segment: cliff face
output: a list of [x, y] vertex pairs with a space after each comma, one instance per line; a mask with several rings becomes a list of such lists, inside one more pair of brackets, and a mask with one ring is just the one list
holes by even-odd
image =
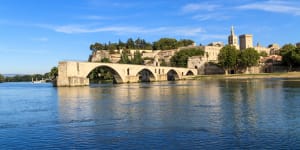
[[99, 62], [104, 58], [109, 58], [109, 52], [108, 51], [96, 50], [98, 51], [94, 51], [92, 54], [91, 56], [90, 54], [88, 61], [91, 62]]

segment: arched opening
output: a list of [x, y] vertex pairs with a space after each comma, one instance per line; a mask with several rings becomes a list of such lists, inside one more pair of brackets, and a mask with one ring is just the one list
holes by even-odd
[[139, 71], [137, 75], [139, 78], [139, 82], [148, 82], [155, 81], [155, 76], [154, 75], [150, 70], [146, 69], [142, 69], [140, 72]]
[[230, 70], [230, 74], [235, 74], [235, 70]]
[[92, 83], [96, 84], [105, 83], [123, 83], [123, 81], [121, 77], [117, 71], [110, 67], [106, 66], [100, 66], [95, 68], [88, 74], [87, 78], [89, 78], [91, 84]]
[[179, 79], [179, 77], [176, 71], [174, 70], [170, 70], [169, 72], [168, 70], [167, 76], [167, 80], [170, 81], [174, 81]]
[[193, 76], [195, 74], [190, 70], [185, 74], [188, 76]]

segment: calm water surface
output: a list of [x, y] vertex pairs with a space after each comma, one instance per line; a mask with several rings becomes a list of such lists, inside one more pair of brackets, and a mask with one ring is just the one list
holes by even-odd
[[14, 83], [0, 83], [0, 149], [49, 149], [53, 148], [68, 149], [205, 149], [300, 149], [300, 80], [272, 79], [262, 80], [229, 80], [164, 82], [111, 85], [113, 84], [94, 85], [87, 87], [65, 88], [55, 88], [50, 84]]

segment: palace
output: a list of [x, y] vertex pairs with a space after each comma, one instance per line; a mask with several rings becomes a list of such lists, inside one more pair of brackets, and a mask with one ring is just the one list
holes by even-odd
[[[204, 51], [204, 56], [194, 56], [189, 58], [187, 63], [187, 67], [193, 69], [197, 69], [199, 74], [207, 74], [204, 72], [210, 72], [208, 73], [214, 72], [223, 73], [218, 70], [216, 66], [210, 65], [218, 63], [218, 56], [220, 51], [225, 45], [221, 42], [213, 42], [206, 45], [201, 45], [201, 44], [197, 46], [195, 43], [187, 47], [181, 47], [176, 49], [164, 50], [134, 50], [130, 49], [129, 59], [132, 59], [135, 52], [138, 51], [142, 54], [142, 58], [144, 59], [144, 65], [149, 66], [154, 66], [158, 67], [163, 66], [170, 66], [172, 56], [174, 56], [176, 52], [190, 48], [202, 48]], [[228, 39], [228, 45], [232, 45], [238, 50], [244, 51], [242, 50], [249, 48], [254, 48], [258, 53], [268, 56], [266, 57], [261, 57], [259, 62], [264, 65], [268, 57], [273, 58], [279, 54], [280, 46], [275, 43], [268, 45], [268, 47], [265, 47], [259, 44], [259, 42], [255, 45], [253, 44], [255, 40], [254, 39], [252, 34], [243, 34], [239, 35], [235, 33], [234, 27], [232, 25]], [[115, 63], [119, 62], [122, 53], [122, 49], [120, 50], [116, 50], [112, 52], [110, 51], [101, 50], [95, 51], [90, 55], [89, 60], [91, 62], [100, 62], [104, 58], [109, 58], [110, 62]], [[299, 47], [300, 43], [295, 44]]]

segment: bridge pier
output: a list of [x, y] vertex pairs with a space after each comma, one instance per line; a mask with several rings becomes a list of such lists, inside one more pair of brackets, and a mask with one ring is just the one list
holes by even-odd
[[128, 75], [127, 77], [127, 81], [124, 82], [131, 83], [138, 82], [139, 80], [140, 79], [136, 76]]
[[165, 74], [161, 74], [157, 75], [157, 81], [167, 81], [167, 75]]
[[64, 87], [68, 86], [66, 87], [81, 86], [88, 86], [89, 84], [89, 78], [79, 77], [58, 77], [57, 81], [56, 82], [56, 86], [60, 87]]

